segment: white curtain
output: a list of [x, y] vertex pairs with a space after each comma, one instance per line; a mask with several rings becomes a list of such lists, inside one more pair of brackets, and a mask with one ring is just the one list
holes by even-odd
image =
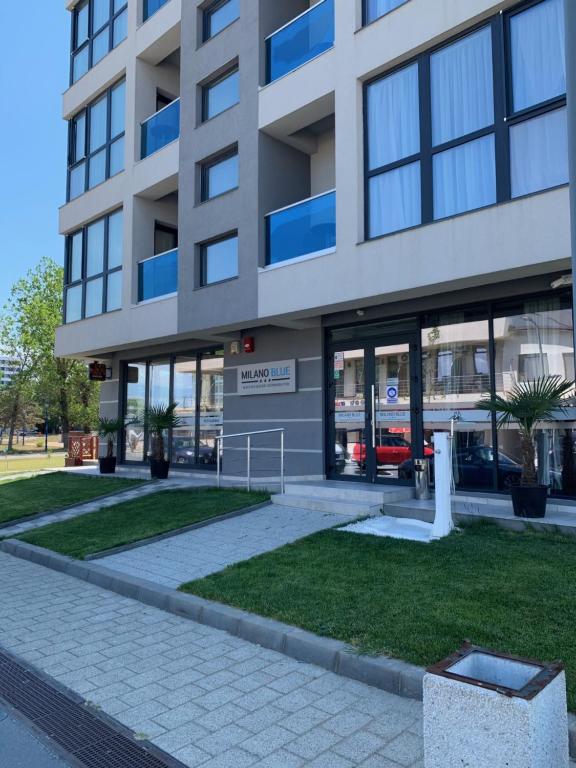
[[108, 268], [112, 269], [116, 267], [122, 266], [123, 260], [123, 211], [121, 210], [109, 217], [108, 246]]
[[371, 178], [369, 187], [370, 197], [370, 237], [375, 237], [421, 224], [421, 192], [420, 163], [416, 162]]
[[568, 183], [568, 133], [566, 107], [516, 125], [511, 128], [511, 164], [512, 196], [516, 197]]
[[101, 219], [88, 227], [87, 234], [87, 277], [103, 272], [104, 266], [104, 246], [105, 220]]
[[433, 170], [434, 174], [434, 218], [439, 219], [492, 204], [496, 202], [495, 136], [491, 134], [479, 139], [438, 154], [434, 156]]
[[367, 0], [366, 20], [368, 24], [373, 21], [407, 2], [407, 0]]
[[493, 68], [492, 63], [492, 36], [490, 27], [486, 27], [431, 56], [431, 81], [433, 145], [437, 146], [494, 124]]
[[563, 0], [546, 0], [523, 12], [513, 16], [511, 20], [511, 36], [514, 110], [519, 111], [566, 93], [565, 33]]
[[369, 168], [375, 169], [417, 153], [420, 149], [419, 89], [418, 84], [418, 66], [414, 64], [371, 85], [368, 92]]
[[107, 133], [107, 97], [105, 96], [90, 108], [90, 144], [89, 151], [93, 152], [105, 144]]

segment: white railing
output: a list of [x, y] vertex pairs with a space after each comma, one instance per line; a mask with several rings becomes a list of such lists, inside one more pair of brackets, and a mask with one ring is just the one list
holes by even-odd
[[223, 444], [225, 440], [236, 438], [246, 438], [246, 480], [247, 490], [250, 491], [252, 486], [252, 438], [256, 436], [270, 434], [278, 434], [280, 437], [280, 483], [281, 493], [285, 492], [285, 428], [273, 429], [223, 435], [216, 436], [217, 472], [217, 487], [221, 488], [222, 469], [221, 464]]

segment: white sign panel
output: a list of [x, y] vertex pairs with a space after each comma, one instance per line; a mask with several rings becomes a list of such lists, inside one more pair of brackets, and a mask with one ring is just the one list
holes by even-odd
[[296, 392], [296, 360], [291, 360], [282, 361], [242, 366], [238, 367], [238, 395], [253, 395], [291, 393]]

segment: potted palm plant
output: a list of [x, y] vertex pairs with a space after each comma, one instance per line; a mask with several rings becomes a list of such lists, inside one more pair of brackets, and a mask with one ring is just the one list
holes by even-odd
[[149, 406], [145, 411], [143, 420], [150, 436], [151, 448], [149, 459], [152, 479], [167, 479], [170, 464], [166, 457], [165, 435], [167, 431], [176, 428], [181, 425], [182, 421], [176, 413], [177, 403], [173, 402], [169, 405], [157, 404]]
[[518, 426], [521, 448], [522, 468], [519, 486], [511, 486], [514, 513], [517, 517], [532, 518], [545, 517], [548, 486], [538, 483], [536, 464], [535, 433], [539, 423], [554, 419], [556, 412], [565, 410], [567, 395], [574, 390], [574, 382], [565, 380], [558, 376], [545, 376], [533, 381], [516, 383], [505, 397], [498, 395], [478, 401], [476, 407], [496, 414], [498, 428], [514, 423]]
[[121, 435], [125, 427], [124, 420], [120, 418], [113, 419], [104, 417], [101, 417], [98, 424], [98, 432], [101, 438], [106, 439], [107, 447], [107, 451], [106, 456], [99, 458], [100, 474], [115, 474], [117, 458], [114, 454], [114, 439], [117, 435]]

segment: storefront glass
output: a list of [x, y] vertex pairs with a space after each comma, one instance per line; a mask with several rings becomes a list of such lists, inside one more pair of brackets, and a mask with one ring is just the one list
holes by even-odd
[[146, 363], [132, 363], [126, 367], [126, 386], [125, 417], [128, 424], [125, 434], [125, 461], [144, 461], [144, 429], [141, 423], [146, 401]]
[[172, 461], [178, 464], [187, 465], [192, 465], [196, 463], [196, 413], [197, 401], [196, 397], [197, 387], [197, 357], [177, 358], [174, 364], [174, 402], [178, 403], [176, 412], [181, 421], [181, 425], [173, 430], [172, 443]]
[[217, 444], [216, 437], [223, 433], [223, 355], [217, 353], [217, 355], [203, 356], [201, 362], [201, 382], [199, 428], [199, 446], [198, 463], [215, 466], [217, 457]]

